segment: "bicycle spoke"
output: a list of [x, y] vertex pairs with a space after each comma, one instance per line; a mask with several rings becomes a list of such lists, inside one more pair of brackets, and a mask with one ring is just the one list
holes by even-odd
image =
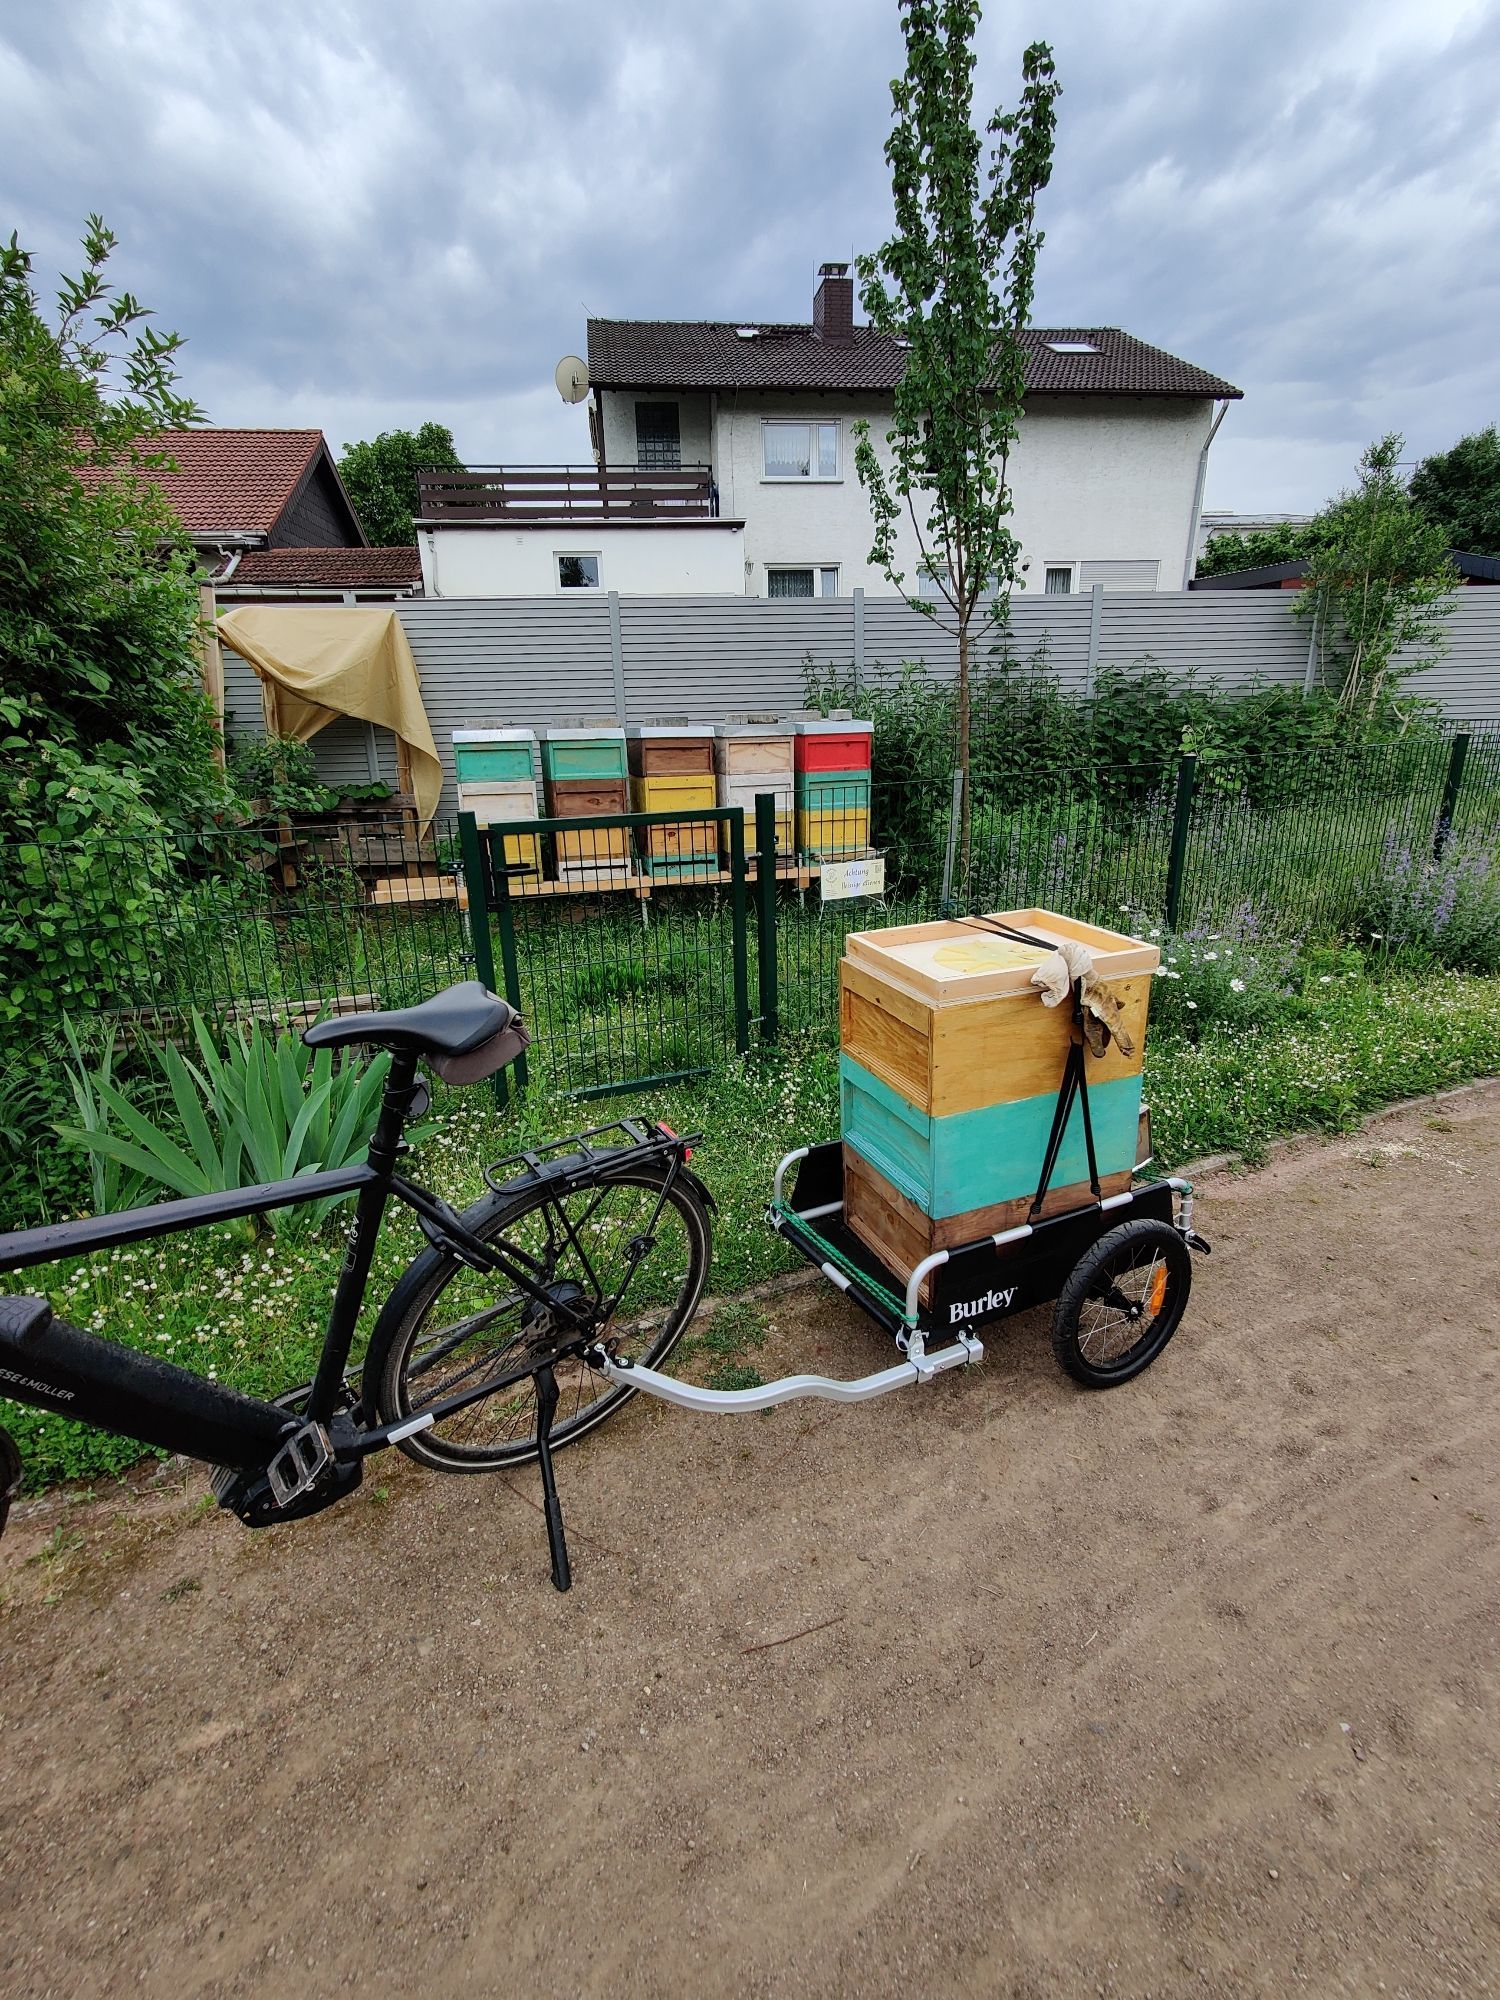
[[[512, 1260], [512, 1285], [501, 1298], [485, 1297], [496, 1276], [452, 1261], [387, 1368], [381, 1408], [391, 1399], [391, 1417], [480, 1390], [487, 1376], [548, 1353], [557, 1337], [607, 1338], [612, 1349], [641, 1361], [665, 1353], [695, 1305], [706, 1273], [707, 1227], [692, 1192], [670, 1191], [659, 1172], [616, 1176], [580, 1189], [544, 1189], [489, 1240]], [[538, 1407], [529, 1376], [491, 1395], [480, 1394], [410, 1441], [411, 1455], [454, 1469], [476, 1469], [533, 1455]], [[622, 1399], [623, 1392], [577, 1357], [562, 1356], [553, 1365], [560, 1398], [553, 1426], [553, 1445], [565, 1444]], [[534, 1272], [541, 1298], [513, 1288], [514, 1272]]]

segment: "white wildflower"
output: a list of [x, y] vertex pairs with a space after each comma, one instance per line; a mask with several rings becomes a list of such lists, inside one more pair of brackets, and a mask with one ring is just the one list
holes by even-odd
[[1244, 980], [1237, 977], [1229, 981], [1231, 990], [1241, 994], [1247, 989]]
[[1198, 1007], [1198, 1003], [1190, 999], [1186, 1003], [1187, 1007], [1192, 1010], [1197, 1011]]

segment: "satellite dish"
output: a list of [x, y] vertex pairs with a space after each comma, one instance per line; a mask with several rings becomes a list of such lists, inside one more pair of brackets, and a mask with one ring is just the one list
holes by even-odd
[[578, 357], [569, 355], [560, 360], [555, 371], [555, 384], [564, 403], [573, 404], [581, 402], [589, 391], [589, 378], [586, 363]]

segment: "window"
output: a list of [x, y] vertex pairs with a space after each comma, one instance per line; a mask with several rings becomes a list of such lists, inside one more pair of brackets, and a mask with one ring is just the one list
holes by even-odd
[[1045, 343], [1050, 350], [1062, 354], [1094, 354], [1100, 351], [1094, 343], [1084, 340], [1051, 340]]
[[1071, 594], [1073, 590], [1073, 565], [1048, 565], [1045, 570], [1044, 594]]
[[598, 554], [558, 553], [556, 558], [559, 589], [565, 590], [600, 588], [600, 558]]
[[767, 421], [763, 426], [764, 458], [764, 478], [836, 480], [839, 476], [838, 422], [796, 423]]
[[838, 594], [838, 566], [819, 566], [800, 568], [767, 568], [768, 595], [773, 598], [835, 598]]
[[680, 415], [677, 403], [638, 402], [635, 406], [637, 449], [638, 468], [679, 469], [681, 464]]
[[[917, 578], [917, 595], [920, 600], [945, 603], [944, 588], [951, 586], [951, 566], [945, 563], [932, 563], [920, 566]], [[991, 576], [981, 596], [999, 596], [1001, 587], [998, 576]]]

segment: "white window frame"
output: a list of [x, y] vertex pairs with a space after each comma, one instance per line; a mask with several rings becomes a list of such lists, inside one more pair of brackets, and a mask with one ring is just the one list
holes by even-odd
[[[799, 487], [842, 483], [843, 472], [842, 424], [839, 418], [790, 416], [775, 417], [767, 416], [761, 419], [762, 445], [762, 461], [761, 482]], [[769, 427], [786, 427], [798, 424], [811, 430], [822, 424], [831, 427], [835, 434], [835, 472], [830, 476], [811, 471], [806, 476], [773, 474], [766, 472], [766, 432]], [[810, 452], [809, 465], [813, 462], [814, 453]], [[784, 565], [797, 568], [803, 565]]]
[[[564, 549], [553, 551], [554, 577], [554, 587], [558, 594], [571, 595], [591, 589], [604, 590], [602, 551], [595, 549]], [[561, 576], [561, 564], [567, 559], [591, 559], [598, 567], [598, 582], [593, 585], [570, 586], [563, 583]]]
[[[814, 586], [811, 599], [799, 599], [790, 601], [826, 601], [839, 595], [840, 564], [834, 563], [798, 561], [776, 561], [765, 564], [767, 598], [771, 597], [770, 580], [773, 573], [806, 572], [812, 575]], [[834, 586], [832, 593], [824, 593], [823, 580], [829, 573], [833, 576]]]
[[[1043, 595], [1054, 594], [1077, 595], [1079, 587], [1079, 562], [1060, 560], [1043, 562]], [[1069, 590], [1064, 593], [1052, 593], [1047, 591], [1046, 585], [1049, 572], [1065, 570], [1069, 573]]]

